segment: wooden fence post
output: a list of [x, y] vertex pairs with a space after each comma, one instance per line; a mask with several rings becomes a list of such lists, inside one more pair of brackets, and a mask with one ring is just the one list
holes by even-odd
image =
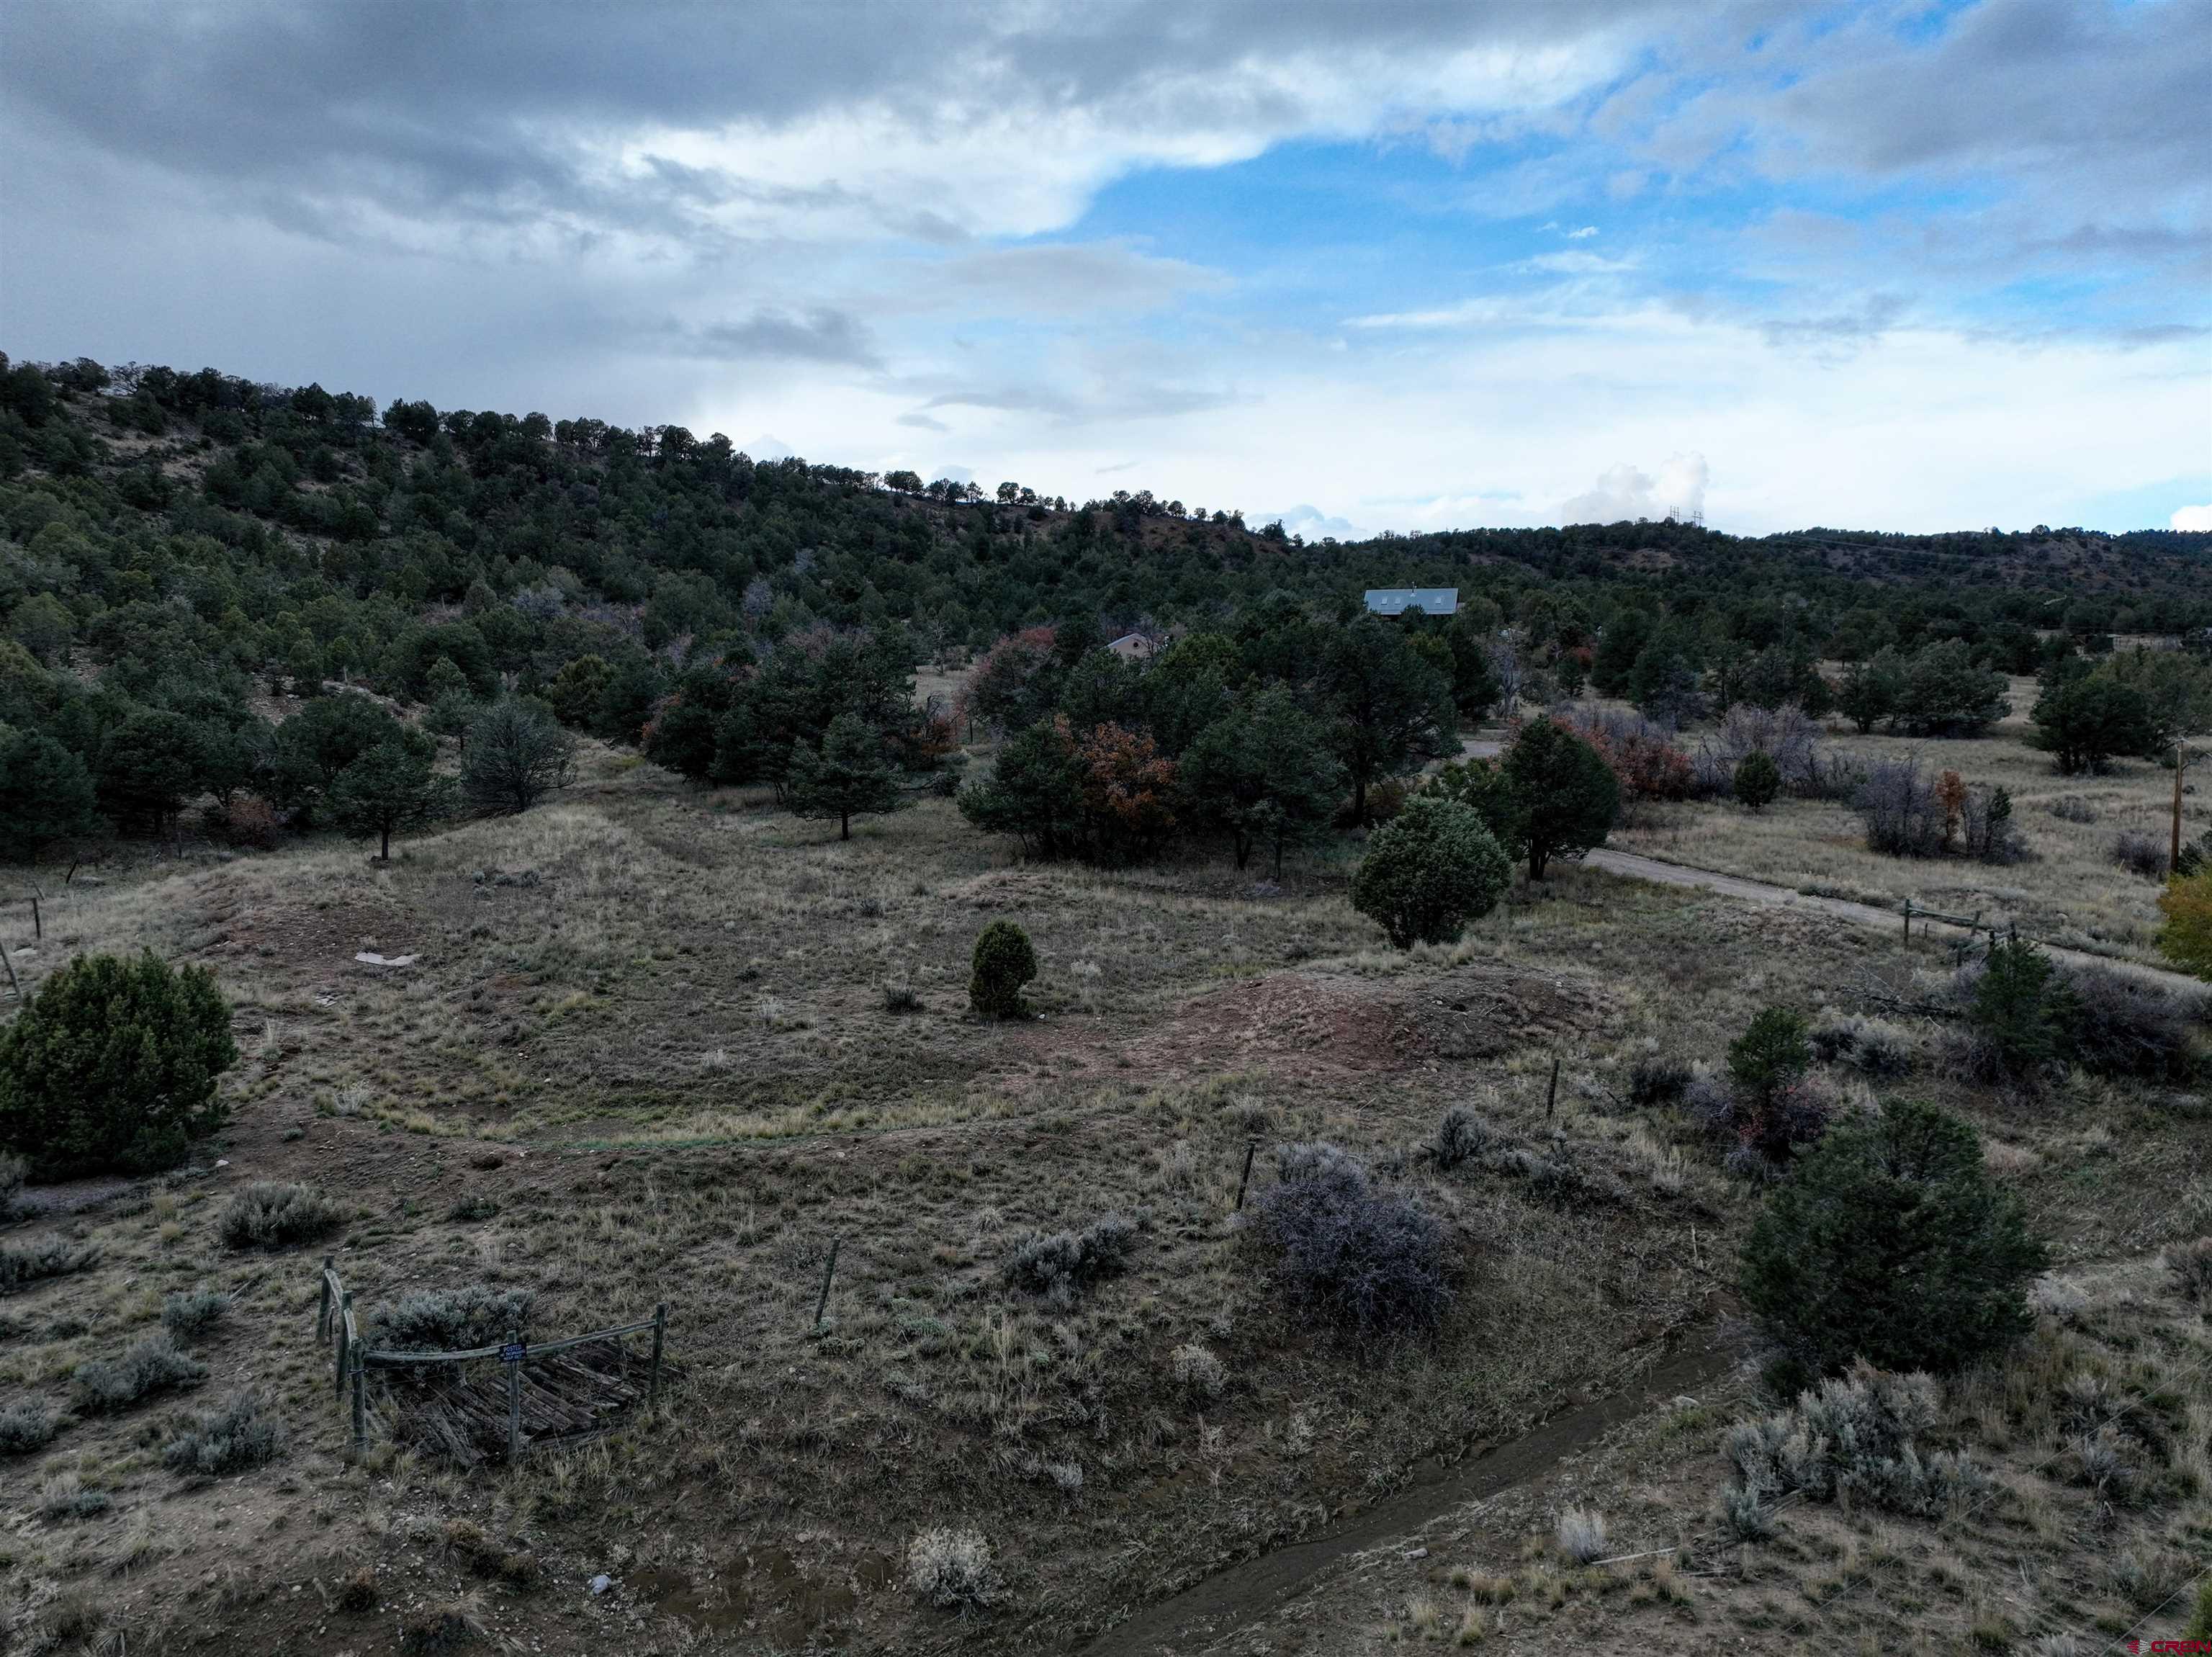
[[365, 1378], [362, 1350], [356, 1345], [352, 1357], [352, 1419], [354, 1447], [357, 1453], [365, 1447], [366, 1437]]
[[667, 1307], [665, 1302], [656, 1304], [653, 1325], [653, 1335], [648, 1385], [648, 1411], [657, 1408], [658, 1388], [661, 1366]]
[[[521, 1442], [521, 1363], [518, 1361], [507, 1362], [508, 1416], [507, 1440], [507, 1456], [510, 1465], [519, 1461]], [[518, 1330], [509, 1329], [506, 1339], [509, 1347], [520, 1344], [520, 1336]]]
[[330, 1273], [334, 1270], [334, 1256], [325, 1255], [323, 1264], [323, 1273], [319, 1281], [319, 1305], [317, 1336], [319, 1341], [326, 1341], [329, 1337], [330, 1293]]
[[1911, 935], [1911, 923], [1912, 912], [1912, 901], [1909, 896], [1904, 900], [1904, 941], [1909, 944]]
[[343, 1392], [348, 1373], [351, 1326], [350, 1313], [352, 1296], [350, 1291], [344, 1291], [338, 1307], [334, 1376], [334, 1392]]
[[34, 941], [43, 942], [43, 932], [40, 899], [34, 892], [30, 900], [34, 926]]
[[1235, 1200], [1235, 1210], [1240, 1213], [1244, 1204], [1249, 1181], [1259, 1142], [1256, 1138], [1249, 1142]]
[[813, 1322], [814, 1328], [818, 1330], [821, 1326], [831, 1287], [842, 1239], [833, 1237], [831, 1247], [826, 1264]]
[[1561, 1064], [1559, 1057], [1555, 1055], [1551, 1069], [1547, 1100], [1546, 1118], [1548, 1121], [1553, 1115]]

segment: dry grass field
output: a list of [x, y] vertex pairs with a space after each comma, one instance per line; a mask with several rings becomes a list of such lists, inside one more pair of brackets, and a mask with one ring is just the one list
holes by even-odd
[[[210, 1369], [199, 1388], [69, 1422], [45, 1448], [0, 1459], [0, 1623], [20, 1650], [295, 1652], [1065, 1650], [1231, 1561], [1310, 1535], [1659, 1362], [1682, 1334], [1727, 1326], [1734, 1246], [1754, 1203], [1678, 1113], [1629, 1107], [1627, 1072], [1643, 1058], [1714, 1061], [1761, 1005], [1856, 1011], [1941, 959], [1811, 917], [1565, 868], [1443, 947], [1395, 953], [1345, 900], [1346, 864], [1296, 864], [1279, 887], [1205, 858], [1125, 873], [1020, 864], [938, 801], [828, 837], [755, 794], [690, 792], [653, 768], [592, 749], [580, 784], [548, 807], [410, 842], [387, 868], [334, 842], [260, 856], [151, 862], [49, 898], [43, 947], [10, 910], [5, 937], [29, 982], [79, 950], [151, 948], [213, 966], [236, 1008], [235, 1120], [196, 1167], [155, 1181], [52, 1189], [0, 1242], [58, 1235], [99, 1250], [89, 1269], [0, 1295], [0, 1397], [70, 1402], [73, 1372], [158, 1330], [165, 1295], [208, 1285], [232, 1300], [187, 1345]], [[357, 1459], [314, 1331], [317, 1261], [329, 1250], [362, 1306], [475, 1282], [533, 1290], [538, 1338], [669, 1311], [676, 1376], [657, 1415], [590, 1444], [467, 1470], [406, 1447], [390, 1405]], [[1941, 1063], [1937, 1030], [1908, 1026], [1922, 1066], [1903, 1086], [1972, 1115], [2069, 1268], [2090, 1273], [2212, 1228], [2203, 1100], [2076, 1078], [2029, 1098], [1970, 1088]], [[1233, 1206], [1245, 1148], [1326, 1136], [1396, 1172], [1445, 1220], [1460, 1281], [1441, 1338], [1364, 1362], [1284, 1310]], [[1637, 1441], [1614, 1522], [1667, 1545], [1711, 1502], [1723, 1404]], [[1079, 1228], [1113, 1213], [1139, 1228], [1130, 1270], [1059, 1306], [1007, 1285], [1000, 1265], [1025, 1232]], [[286, 1427], [288, 1453], [252, 1472], [206, 1479], [162, 1465], [165, 1423], [248, 1387]], [[244, 1253], [222, 1245], [216, 1218], [236, 1186], [261, 1179], [312, 1182], [350, 1216], [330, 1242]], [[2204, 1337], [2148, 1289], [2043, 1336], [2128, 1379]], [[1851, 1581], [1858, 1602], [1903, 1620], [1934, 1593], [1917, 1574], [1839, 1564], [1820, 1529], [1740, 1566], [1743, 1585]], [[987, 1025], [966, 1010], [965, 970], [975, 935], [999, 917], [1027, 928], [1042, 963], [1029, 1020]], [[999, 1590], [982, 1609], [943, 1611], [908, 1587], [908, 1544], [945, 1526], [985, 1537]], [[1550, 1188], [1493, 1171], [1443, 1173], [1415, 1152], [1454, 1103], [1566, 1173]], [[1458, 1609], [1462, 1592], [1407, 1578], [1387, 1616], [1348, 1598], [1326, 1651], [1430, 1633], [1407, 1595]], [[1660, 1591], [1557, 1575], [1534, 1594], [1607, 1617]], [[2037, 1521], [2035, 1558], [2107, 1550], [2069, 1496]], [[1763, 1649], [1792, 1645], [1791, 1623], [1689, 1623], [1680, 1648], [1723, 1626]], [[840, 1249], [826, 1319], [811, 1320], [831, 1243]], [[2203, 1450], [2201, 1398], [2176, 1435]], [[2127, 1524], [2168, 1524], [2167, 1497]]]
[[[1609, 844], [1627, 850], [1827, 895], [1898, 908], [1905, 899], [1939, 911], [2016, 923], [2025, 935], [2085, 951], [2156, 964], [2159, 882], [2131, 873], [2112, 860], [2113, 840], [2123, 832], [2146, 836], [2163, 849], [2169, 835], [2173, 772], [2143, 761], [2122, 761], [2103, 776], [2056, 775], [2048, 756], [2025, 744], [2035, 682], [2021, 679], [2011, 686], [2012, 714], [1986, 737], [1966, 741], [1832, 731], [1826, 740], [1834, 749], [1863, 758], [1915, 757], [1929, 771], [1956, 770], [1964, 781], [2008, 789], [2028, 854], [2021, 862], [1992, 866], [1962, 859], [1902, 859], [1869, 852], [1858, 819], [1844, 804], [1785, 799], [1755, 814], [1729, 801], [1648, 807], [1642, 821], [1616, 830]], [[2195, 838], [2212, 826], [2212, 768], [2192, 768], [2184, 801], [2184, 837]]]

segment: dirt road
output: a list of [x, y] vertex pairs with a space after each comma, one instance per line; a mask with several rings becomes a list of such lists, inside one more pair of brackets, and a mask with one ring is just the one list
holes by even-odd
[[[1812, 911], [1862, 925], [1902, 932], [1902, 911], [1844, 899], [1804, 894], [1783, 886], [1601, 847], [1585, 855], [1584, 865], [1622, 876], [1679, 887], [1701, 889], [1750, 902]], [[2045, 946], [2045, 952], [2057, 960], [2138, 976], [2173, 988], [2203, 990], [2202, 982], [2186, 974], [2060, 947]], [[1965, 930], [1933, 920], [1924, 920], [1916, 912], [1916, 934], [1924, 926], [1952, 937], [1965, 936]]]
[[1310, 1586], [1316, 1574], [1347, 1556], [1419, 1529], [1433, 1518], [1540, 1476], [1614, 1427], [1648, 1409], [1728, 1373], [1735, 1353], [1708, 1336], [1674, 1351], [1628, 1387], [1555, 1416], [1536, 1430], [1407, 1488], [1328, 1534], [1284, 1547], [1221, 1571], [1169, 1599], [1145, 1608], [1082, 1648], [1087, 1657], [1152, 1657], [1199, 1649], [1233, 1630], [1269, 1615]]

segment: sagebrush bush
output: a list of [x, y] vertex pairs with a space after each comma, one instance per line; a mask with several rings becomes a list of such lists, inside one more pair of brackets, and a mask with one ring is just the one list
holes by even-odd
[[21, 1455], [45, 1447], [58, 1433], [63, 1420], [59, 1413], [42, 1399], [21, 1399], [0, 1407], [0, 1455]]
[[1220, 1359], [1202, 1345], [1187, 1343], [1176, 1348], [1170, 1355], [1170, 1372], [1177, 1386], [1192, 1402], [1204, 1402], [1218, 1398], [1227, 1386], [1227, 1372]]
[[0, 1293], [33, 1282], [86, 1270], [99, 1262], [100, 1250], [96, 1245], [75, 1243], [63, 1237], [51, 1235], [20, 1243], [0, 1244]]
[[1135, 1226], [1120, 1215], [1105, 1215], [1079, 1232], [1032, 1233], [1020, 1239], [1001, 1265], [1002, 1277], [1010, 1286], [1043, 1296], [1063, 1309], [1073, 1305], [1084, 1288], [1124, 1270], [1138, 1240]]
[[303, 1184], [257, 1181], [239, 1190], [222, 1210], [216, 1227], [221, 1239], [232, 1248], [276, 1247], [320, 1238], [344, 1224], [346, 1211], [313, 1187]]
[[283, 1453], [287, 1440], [283, 1423], [261, 1414], [258, 1398], [251, 1392], [240, 1392], [216, 1410], [188, 1416], [173, 1425], [161, 1450], [164, 1465], [178, 1472], [214, 1476], [246, 1470], [274, 1459]]
[[1024, 929], [1012, 921], [1000, 920], [988, 924], [978, 937], [971, 957], [970, 1001], [973, 1010], [987, 1017], [1010, 1018], [1018, 1016], [1023, 1009], [1021, 989], [1036, 976], [1038, 965], [1032, 944]]
[[408, 1352], [467, 1350], [503, 1341], [509, 1331], [526, 1330], [534, 1296], [531, 1290], [473, 1283], [451, 1288], [416, 1292], [404, 1296], [396, 1303], [373, 1308], [363, 1325], [363, 1337], [379, 1349]]
[[1483, 1156], [1499, 1143], [1499, 1136], [1483, 1118], [1468, 1106], [1460, 1105], [1449, 1107], [1442, 1117], [1429, 1148], [1433, 1161], [1440, 1169], [1449, 1171]]
[[165, 1297], [161, 1314], [162, 1324], [173, 1338], [185, 1340], [209, 1327], [228, 1311], [231, 1302], [228, 1295], [208, 1287], [170, 1294]]
[[1672, 1105], [1682, 1101], [1694, 1077], [1691, 1066], [1678, 1060], [1659, 1058], [1638, 1062], [1631, 1069], [1628, 1083], [1628, 1098], [1631, 1104], [1647, 1108]]
[[80, 1363], [74, 1374], [78, 1408], [90, 1414], [121, 1410], [153, 1393], [198, 1384], [208, 1374], [208, 1366], [182, 1353], [163, 1336], [140, 1342], [118, 1358]]
[[1564, 1205], [1591, 1202], [1625, 1203], [1630, 1198], [1626, 1186], [1609, 1174], [1585, 1170], [1562, 1155], [1545, 1156], [1522, 1147], [1497, 1150], [1486, 1158], [1486, 1165], [1498, 1173], [1525, 1180], [1534, 1196]]
[[2177, 988], [2119, 971], [2070, 964], [2058, 970], [2067, 992], [2062, 1005], [2061, 1051], [2072, 1061], [2098, 1075], [2179, 1081], [2188, 1080], [2198, 1068], [2196, 1031], [2206, 1022], [2209, 993], [2198, 990]]
[[1811, 1031], [1808, 1039], [1813, 1051], [1822, 1062], [1844, 1065], [1874, 1078], [1893, 1078], [1909, 1074], [1914, 1067], [1917, 1050], [1912, 1034], [1900, 1026], [1855, 1013], [1826, 1020]]
[[2108, 847], [2108, 858], [2112, 864], [2143, 879], [2163, 880], [2167, 873], [2168, 847], [2150, 836], [2136, 831], [2123, 830], [2114, 836]]
[[11, 1215], [21, 1198], [21, 1194], [27, 1176], [29, 1165], [25, 1158], [5, 1151], [0, 1151], [0, 1220], [4, 1220]]
[[1729, 1145], [1725, 1164], [1731, 1173], [1760, 1183], [1781, 1176], [1796, 1154], [1819, 1142], [1849, 1106], [1832, 1084], [1820, 1075], [1799, 1075], [1765, 1092], [1722, 1086], [1710, 1077], [1694, 1081], [1685, 1099], [1695, 1120], [1707, 1131]]
[[1000, 1587], [990, 1545], [981, 1532], [969, 1528], [942, 1527], [924, 1531], [914, 1538], [908, 1550], [908, 1577], [910, 1588], [934, 1605], [962, 1609], [985, 1606], [999, 1597]]
[[1401, 813], [1372, 833], [1350, 890], [1353, 907], [1381, 925], [1395, 947], [1407, 948], [1418, 942], [1443, 943], [1457, 940], [1466, 922], [1489, 913], [1511, 881], [1510, 860], [1474, 808], [1451, 800], [1421, 795], [1408, 801]]
[[1929, 1375], [1887, 1374], [1863, 1362], [1845, 1375], [1832, 1377], [1801, 1394], [1792, 1407], [1731, 1429], [1724, 1447], [1737, 1471], [1739, 1488], [1758, 1498], [1797, 1492], [1818, 1502], [1845, 1498], [1917, 1517], [1936, 1517], [1954, 1499], [1976, 1496], [1990, 1487], [1988, 1475], [1960, 1453], [1921, 1447], [1940, 1419], [1940, 1392]]
[[2180, 1295], [2199, 1303], [2212, 1301], [2212, 1235], [2172, 1246], [2164, 1252], [2164, 1260]]
[[1376, 1184], [1367, 1165], [1331, 1143], [1287, 1145], [1278, 1153], [1279, 1182], [1261, 1196], [1255, 1209], [1255, 1224], [1275, 1247], [1277, 1279], [1291, 1305], [1322, 1315], [1345, 1337], [1361, 1347], [1434, 1332], [1454, 1299], [1445, 1270], [1443, 1228], [1437, 1219], [1405, 1192]]
[[21, 1152], [44, 1177], [107, 1171], [147, 1172], [173, 1167], [185, 1160], [191, 1142], [214, 1131], [226, 1119], [216, 1080], [237, 1058], [228, 1006], [207, 971], [192, 966], [173, 970], [149, 951], [133, 961], [110, 955], [80, 956], [49, 977], [0, 1033], [0, 1147]]

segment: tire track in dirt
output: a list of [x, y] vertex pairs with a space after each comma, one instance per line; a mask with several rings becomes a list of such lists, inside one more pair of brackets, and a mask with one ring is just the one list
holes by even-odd
[[1555, 1416], [1536, 1429], [1411, 1485], [1327, 1534], [1288, 1544], [1217, 1572], [1165, 1600], [1155, 1602], [1077, 1648], [1087, 1657], [1152, 1657], [1199, 1650], [1290, 1604], [1333, 1564], [1397, 1537], [1407, 1535], [1453, 1510], [1535, 1478], [1630, 1418], [1663, 1401], [1726, 1374], [1737, 1355], [1709, 1330], [1671, 1352], [1629, 1386]]

